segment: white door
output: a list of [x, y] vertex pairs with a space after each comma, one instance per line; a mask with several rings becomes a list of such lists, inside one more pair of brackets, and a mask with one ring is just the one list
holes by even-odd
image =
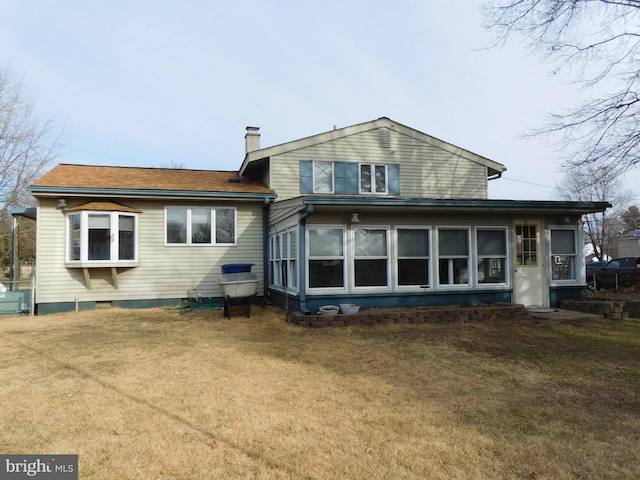
[[514, 302], [528, 306], [548, 306], [548, 293], [545, 287], [544, 256], [541, 240], [542, 236], [541, 225], [537, 222], [521, 222], [514, 225], [515, 260], [514, 265]]

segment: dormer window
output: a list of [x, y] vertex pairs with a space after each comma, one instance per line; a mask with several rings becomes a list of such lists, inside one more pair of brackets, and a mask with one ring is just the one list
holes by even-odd
[[365, 164], [360, 164], [360, 193], [386, 194], [388, 190], [387, 179], [388, 178], [386, 165]]

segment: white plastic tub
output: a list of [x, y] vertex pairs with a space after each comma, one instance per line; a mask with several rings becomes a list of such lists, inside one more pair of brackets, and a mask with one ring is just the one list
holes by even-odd
[[247, 272], [238, 273], [220, 274], [216, 276], [216, 279], [221, 288], [223, 297], [226, 298], [244, 298], [252, 296], [257, 293], [257, 286], [260, 278], [255, 274]]

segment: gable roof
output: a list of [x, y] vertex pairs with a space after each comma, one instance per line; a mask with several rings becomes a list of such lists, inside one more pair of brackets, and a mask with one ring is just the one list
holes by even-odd
[[247, 153], [239, 171], [239, 175], [244, 175], [245, 170], [254, 162], [273, 156], [312, 146], [364, 132], [384, 127], [388, 128], [437, 148], [486, 166], [488, 170], [488, 176], [500, 174], [507, 170], [504, 165], [419, 131], [396, 122], [386, 117], [367, 122], [329, 131], [278, 145], [261, 149]]
[[262, 198], [266, 197], [275, 198], [275, 192], [261, 182], [239, 178], [237, 172], [157, 168], [124, 167], [59, 164], [31, 185], [29, 189], [34, 196], [61, 194], [88, 194], [172, 196], [180, 195], [193, 196], [224, 196]]

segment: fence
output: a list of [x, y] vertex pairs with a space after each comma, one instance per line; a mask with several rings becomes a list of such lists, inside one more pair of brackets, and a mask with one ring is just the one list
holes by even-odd
[[21, 279], [12, 281], [5, 279], [1, 280], [0, 287], [0, 316], [15, 315], [29, 315], [34, 313], [35, 269], [30, 265], [26, 267], [22, 266], [20, 274]]

